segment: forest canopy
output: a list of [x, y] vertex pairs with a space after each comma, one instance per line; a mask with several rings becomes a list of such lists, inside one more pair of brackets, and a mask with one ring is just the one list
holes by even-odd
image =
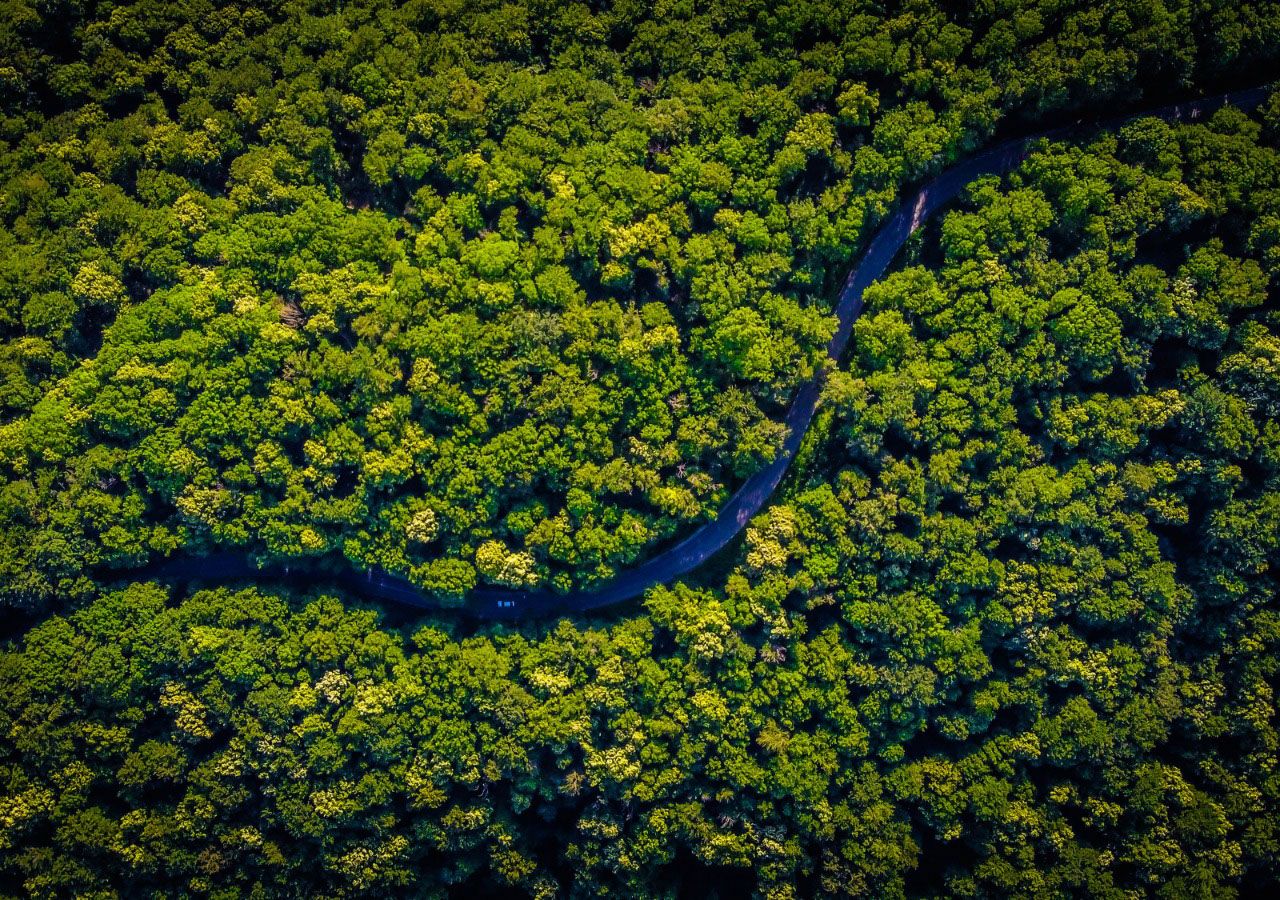
[[19, 896], [514, 896], [1231, 897], [1280, 889], [1280, 304], [1280, 95], [1188, 124], [1139, 117], [1081, 140], [1040, 142], [1008, 176], [980, 178], [918, 234], [875, 286], [783, 490], [719, 561], [606, 620], [478, 625], [372, 607], [330, 586], [157, 584], [132, 570], [165, 554], [242, 548], [267, 561], [331, 555], [396, 571], [456, 601], [477, 583], [564, 588], [601, 581], [711, 515], [732, 488], [774, 455], [787, 402], [825, 354], [835, 288], [901, 192], [1007, 132], [1034, 131], [1275, 74], [1280, 10], [1267, 3], [720, 3], [358, 3], [327, 5], [9, 4], [0, 23], [0, 592], [16, 614], [0, 656], [0, 894]]
[[397, 629], [335, 597], [221, 589], [183, 597], [149, 583], [109, 590], [72, 615], [47, 619], [0, 659], [5, 814], [0, 823], [4, 871], [30, 894], [164, 890], [362, 895], [510, 886], [537, 897], [601, 892], [796, 895], [1232, 896], [1242, 884], [1275, 886], [1280, 848], [1280, 746], [1274, 689], [1280, 662], [1276, 567], [1280, 537], [1280, 315], [1270, 291], [1280, 265], [1280, 93], [1257, 120], [1230, 109], [1193, 128], [1143, 120], [1085, 146], [1044, 145], [1009, 179], [975, 183], [963, 205], [927, 232], [912, 262], [874, 288], [849, 372], [830, 381], [828, 439], [784, 499], [751, 525], [733, 570], [720, 581], [650, 591], [643, 614], [608, 625], [465, 635], [448, 622]]
[[36, 609], [91, 595], [93, 568], [127, 569], [177, 551], [242, 548], [267, 561], [334, 555], [408, 577], [434, 595], [459, 602], [476, 583], [564, 589], [602, 581], [714, 513], [734, 487], [776, 453], [785, 403], [825, 356], [835, 286], [904, 183], [919, 180], [990, 139], [996, 127], [1138, 101], [1145, 83], [1183, 92], [1264, 58], [1280, 40], [1271, 5], [1004, 3], [967, 7], [812, 2], [638, 3], [151, 3], [11, 3], [0, 29], [0, 429], [0, 589], [7, 603]]

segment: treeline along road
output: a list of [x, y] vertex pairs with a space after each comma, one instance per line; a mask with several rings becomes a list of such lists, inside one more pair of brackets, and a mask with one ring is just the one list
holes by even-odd
[[[919, 188], [882, 224], [847, 278], [836, 304], [837, 328], [828, 346], [828, 368], [820, 371], [797, 392], [785, 416], [787, 436], [773, 461], [746, 480], [714, 517], [668, 549], [597, 587], [566, 592], [479, 587], [471, 591], [459, 611], [480, 619], [515, 619], [587, 612], [633, 599], [654, 585], [666, 583], [692, 571], [726, 546], [771, 499], [793, 460], [814, 417], [826, 372], [840, 360], [862, 308], [864, 289], [881, 277], [910, 236], [978, 177], [1008, 173], [1023, 160], [1038, 141], [1072, 138], [1146, 117], [1185, 122], [1199, 121], [1227, 105], [1250, 109], [1260, 105], [1269, 93], [1269, 87], [1257, 87], [1136, 112], [1098, 123], [1078, 122], [1007, 141], [958, 163]], [[149, 566], [140, 574], [157, 579], [197, 579], [207, 582], [294, 577], [319, 572], [315, 563], [306, 561], [260, 569], [248, 553], [231, 551], [206, 555], [180, 555]], [[444, 609], [447, 605], [405, 579], [375, 568], [361, 573], [344, 564], [323, 576], [364, 599], [426, 609]]]

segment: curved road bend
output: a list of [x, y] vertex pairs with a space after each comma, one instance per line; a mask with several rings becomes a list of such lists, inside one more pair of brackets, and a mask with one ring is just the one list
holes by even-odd
[[[647, 589], [690, 572], [727, 545], [772, 497], [798, 450], [813, 418], [826, 371], [840, 359], [850, 338], [852, 326], [863, 309], [863, 290], [882, 275], [911, 234], [974, 180], [985, 175], [1003, 175], [1026, 157], [1032, 144], [1042, 138], [1059, 139], [1114, 126], [1137, 118], [1155, 117], [1170, 121], [1196, 121], [1227, 105], [1250, 109], [1260, 105], [1271, 92], [1268, 87], [1258, 87], [1129, 114], [1101, 123], [1063, 127], [1006, 142], [959, 163], [926, 184], [881, 225], [843, 287], [836, 306], [837, 329], [828, 346], [829, 363], [798, 391], [784, 419], [788, 434], [774, 462], [747, 479], [712, 519], [674, 546], [600, 586], [561, 594], [487, 587], [474, 588], [457, 612], [482, 619], [507, 620], [595, 610], [637, 597]], [[201, 556], [181, 556], [147, 567], [145, 574], [159, 578], [169, 577], [227, 581], [288, 576], [288, 567], [257, 568], [248, 554], [234, 551]], [[366, 599], [434, 610], [450, 609], [403, 578], [377, 569], [362, 573], [351, 569], [321, 576]], [[302, 571], [316, 570], [301, 560], [290, 567]]]

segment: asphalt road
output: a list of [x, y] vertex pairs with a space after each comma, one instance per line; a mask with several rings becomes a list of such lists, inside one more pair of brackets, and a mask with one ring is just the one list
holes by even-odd
[[347, 567], [333, 573], [307, 561], [262, 570], [247, 553], [227, 552], [203, 556], [178, 556], [150, 566], [136, 575], [160, 579], [196, 579], [207, 582], [309, 577], [335, 583], [365, 599], [436, 610], [449, 608], [475, 618], [505, 620], [587, 612], [635, 598], [652, 586], [672, 581], [698, 567], [727, 545], [771, 499], [797, 452], [813, 418], [826, 372], [836, 365], [848, 343], [853, 325], [863, 310], [863, 290], [881, 276], [912, 233], [979, 176], [1006, 174], [1027, 156], [1033, 144], [1041, 139], [1063, 140], [1114, 127], [1136, 118], [1149, 117], [1188, 122], [1206, 118], [1224, 105], [1254, 109], [1268, 97], [1270, 88], [1259, 87], [1134, 113], [1101, 122], [1078, 123], [1002, 143], [955, 165], [924, 185], [883, 222], [844, 285], [836, 304], [838, 327], [828, 346], [829, 363], [798, 391], [784, 419], [788, 434], [774, 462], [747, 479], [712, 519], [677, 544], [598, 587], [564, 593], [479, 587], [469, 593], [464, 607], [449, 607], [401, 577], [379, 570], [359, 572]]

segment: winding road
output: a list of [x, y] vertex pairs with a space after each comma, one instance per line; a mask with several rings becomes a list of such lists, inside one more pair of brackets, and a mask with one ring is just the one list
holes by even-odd
[[1260, 105], [1270, 93], [1269, 87], [1258, 87], [1129, 114], [1100, 123], [1076, 124], [1001, 143], [950, 168], [920, 188], [881, 225], [843, 287], [836, 306], [838, 327], [828, 346], [829, 363], [798, 391], [784, 419], [788, 434], [774, 462], [747, 479], [715, 516], [669, 549], [600, 586], [563, 594], [484, 587], [473, 589], [462, 607], [447, 606], [402, 578], [380, 570], [328, 572], [304, 561], [262, 569], [243, 551], [169, 558], [134, 574], [161, 579], [197, 579], [205, 582], [291, 577], [293, 573], [311, 572], [365, 599], [433, 610], [450, 610], [481, 619], [508, 620], [592, 611], [635, 598], [651, 587], [687, 574], [725, 547], [770, 500], [794, 458], [813, 419], [826, 372], [838, 362], [849, 341], [853, 325], [863, 310], [863, 291], [883, 273], [911, 234], [977, 177], [1007, 173], [1027, 156], [1033, 144], [1042, 139], [1061, 139], [1116, 126], [1137, 118], [1155, 117], [1170, 121], [1196, 121], [1227, 105], [1250, 109]]

